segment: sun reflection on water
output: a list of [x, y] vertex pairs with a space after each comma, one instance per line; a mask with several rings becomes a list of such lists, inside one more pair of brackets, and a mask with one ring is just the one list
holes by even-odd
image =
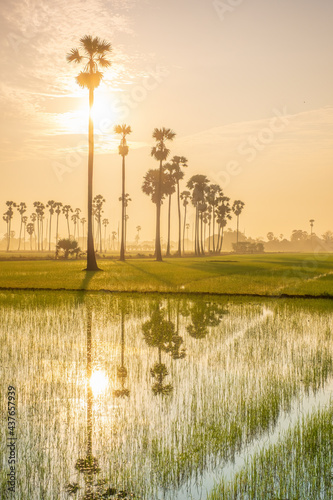
[[95, 370], [97, 371], [93, 371], [92, 375], [91, 375], [89, 383], [95, 397], [96, 396], [101, 395], [106, 389], [108, 385], [108, 378], [104, 371], [100, 370]]

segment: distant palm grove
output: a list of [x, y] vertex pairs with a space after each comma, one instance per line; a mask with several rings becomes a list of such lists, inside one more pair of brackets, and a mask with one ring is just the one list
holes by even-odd
[[[126, 138], [132, 131], [130, 126], [125, 124], [115, 126], [114, 130], [120, 137], [119, 154], [121, 158], [122, 184], [119, 188], [121, 207], [121, 224], [103, 217], [103, 209], [106, 199], [100, 194], [93, 196], [94, 125], [92, 115], [92, 109], [94, 101], [94, 92], [104, 77], [99, 68], [108, 68], [111, 64], [109, 57], [111, 53], [111, 44], [96, 37], [84, 36], [80, 41], [79, 49], [72, 49], [67, 56], [68, 63], [83, 64], [83, 68], [76, 78], [77, 84], [89, 91], [88, 152], [88, 173], [87, 214], [83, 215], [82, 210], [64, 202], [51, 199], [46, 202], [35, 201], [29, 211], [25, 202], [6, 201], [6, 209], [3, 215], [7, 228], [5, 236], [6, 250], [53, 251], [57, 257], [62, 249], [66, 258], [70, 253], [86, 255], [87, 261], [87, 270], [98, 270], [95, 252], [119, 252], [119, 260], [125, 260], [127, 236], [128, 207], [132, 199], [126, 191], [126, 174], [125, 159], [130, 153]], [[169, 147], [176, 135], [172, 129], [163, 127], [154, 129], [152, 136], [155, 142], [151, 149], [151, 157], [157, 161], [157, 168], [148, 170], [143, 179], [141, 188], [144, 194], [150, 197], [155, 210], [154, 255], [157, 261], [162, 261], [161, 222], [161, 209], [164, 202], [167, 221], [167, 237], [164, 243], [166, 256], [170, 257], [172, 253], [171, 228], [175, 224], [177, 228], [177, 242], [172, 254], [180, 257], [186, 252], [193, 252], [197, 257], [207, 254], [219, 254], [223, 249], [226, 226], [234, 214], [236, 221], [236, 239], [233, 250], [245, 252], [261, 252], [265, 249], [261, 241], [247, 240], [239, 230], [239, 220], [245, 205], [243, 201], [237, 199], [232, 203], [218, 184], [212, 184], [206, 176], [201, 174], [193, 175], [184, 183], [185, 170], [190, 167], [185, 156], [171, 154]], [[18, 237], [11, 228], [14, 217], [19, 217], [20, 228]], [[135, 249], [140, 250], [140, 236], [141, 226], [136, 226]], [[189, 221], [189, 204], [194, 212], [194, 222], [191, 227]], [[173, 203], [176, 203], [176, 220], [172, 220], [171, 209]], [[60, 223], [65, 223], [66, 233], [59, 235]], [[324, 237], [331, 243], [332, 236], [329, 230]], [[310, 219], [311, 237], [313, 237], [313, 226], [315, 221]], [[147, 242], [143, 250], [152, 250]], [[295, 230], [300, 239], [305, 237]], [[277, 239], [273, 236], [269, 241]], [[82, 251], [80, 245], [86, 250]]]

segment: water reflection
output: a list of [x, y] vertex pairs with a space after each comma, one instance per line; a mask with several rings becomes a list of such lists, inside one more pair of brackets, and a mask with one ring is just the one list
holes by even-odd
[[209, 331], [209, 327], [215, 327], [219, 325], [222, 320], [224, 315], [228, 313], [224, 305], [211, 301], [201, 300], [193, 301], [189, 308], [189, 313], [191, 321], [191, 324], [186, 327], [186, 329], [190, 336], [196, 339], [201, 339], [205, 338]]
[[120, 388], [113, 391], [114, 396], [118, 398], [120, 397], [124, 398], [125, 397], [129, 397], [131, 391], [127, 388], [125, 388], [125, 384], [127, 377], [128, 373], [124, 363], [125, 363], [125, 319], [124, 302], [121, 306], [121, 313], [120, 311], [121, 317], [121, 362], [120, 366], [117, 366], [117, 378], [120, 382], [121, 386]]
[[149, 347], [157, 348], [158, 352], [158, 360], [150, 370], [150, 374], [155, 381], [152, 387], [152, 391], [155, 395], [160, 394], [165, 395], [169, 394], [173, 391], [173, 387], [171, 383], [164, 384], [164, 380], [169, 374], [166, 364], [162, 363], [162, 352], [169, 354], [174, 359], [181, 359], [185, 357], [186, 353], [186, 349], [182, 346], [183, 342], [183, 338], [178, 334], [172, 321], [165, 319], [166, 311], [160, 307], [160, 303], [158, 301], [155, 305], [149, 320], [142, 324], [142, 331], [146, 342]]

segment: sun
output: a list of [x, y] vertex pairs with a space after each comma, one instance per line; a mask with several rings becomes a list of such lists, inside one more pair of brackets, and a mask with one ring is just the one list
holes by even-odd
[[92, 374], [89, 381], [94, 396], [97, 396], [103, 393], [106, 389], [108, 385], [108, 378], [103, 370], [97, 370], [92, 372]]

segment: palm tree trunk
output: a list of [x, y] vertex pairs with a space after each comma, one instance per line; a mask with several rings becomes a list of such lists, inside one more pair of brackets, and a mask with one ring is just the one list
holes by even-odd
[[21, 242], [22, 225], [22, 214], [21, 217], [21, 222], [20, 227], [19, 240], [18, 251], [20, 250]]
[[208, 250], [209, 254], [211, 250], [211, 240], [210, 242], [211, 236], [211, 219], [209, 219], [209, 235]]
[[68, 233], [68, 237], [70, 240], [70, 234], [69, 219], [69, 215], [68, 213], [67, 220]]
[[122, 213], [121, 234], [121, 240], [120, 257], [120, 261], [125, 261], [125, 156], [122, 156]]
[[213, 203], [212, 217], [213, 215], [213, 252], [215, 253], [216, 250], [215, 245], [215, 207]]
[[50, 219], [49, 234], [49, 252], [51, 249], [51, 222], [52, 216], [50, 213]]
[[156, 208], [157, 208], [156, 213], [156, 230], [155, 249], [156, 261], [162, 261], [161, 245], [160, 238], [160, 225], [161, 203], [161, 195], [162, 173], [162, 160], [160, 160], [159, 177], [158, 188], [158, 192]]
[[203, 240], [203, 213], [201, 213], [200, 220], [200, 242], [202, 255], [206, 254], [205, 253], [204, 251]]
[[186, 209], [187, 205], [185, 205], [184, 215], [183, 232], [183, 255], [185, 252], [185, 238], [186, 222]]
[[169, 196], [168, 217], [168, 234], [167, 245], [166, 256], [169, 257], [170, 257], [170, 228], [171, 210], [171, 193]]
[[58, 228], [59, 218], [59, 214], [57, 214], [57, 218], [56, 231], [56, 247], [58, 243]]
[[93, 182], [93, 166], [94, 144], [94, 127], [92, 115], [92, 110], [94, 99], [94, 92], [93, 88], [89, 88], [89, 143], [88, 166], [88, 226], [87, 249], [87, 264], [86, 271], [94, 271], [99, 270], [97, 265], [94, 247], [92, 227], [92, 204]]
[[239, 231], [239, 215], [237, 215], [237, 248], [238, 246]]
[[100, 216], [99, 224], [99, 228], [100, 244], [100, 251], [102, 254], [102, 235], [101, 222], [101, 218]]
[[178, 211], [178, 256], [181, 257], [181, 216], [180, 199], [179, 180], [177, 180], [177, 193]]

